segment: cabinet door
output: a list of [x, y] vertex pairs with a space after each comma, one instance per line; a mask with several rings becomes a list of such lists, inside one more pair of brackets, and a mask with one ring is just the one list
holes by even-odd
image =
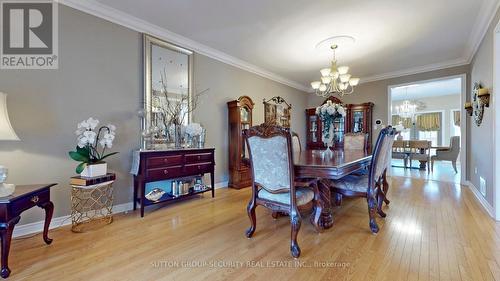
[[365, 111], [363, 110], [356, 110], [352, 112], [352, 121], [351, 119], [352, 125], [352, 132], [355, 133], [360, 133], [364, 132], [365, 120]]
[[309, 115], [308, 118], [307, 123], [308, 121], [308, 133], [307, 131], [308, 137], [309, 142], [314, 143], [316, 143], [320, 141], [318, 131], [319, 133], [318, 122], [318, 116], [316, 115]]

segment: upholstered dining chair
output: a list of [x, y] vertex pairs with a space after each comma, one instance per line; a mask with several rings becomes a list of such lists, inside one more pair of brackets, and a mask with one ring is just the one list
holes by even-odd
[[295, 132], [292, 132], [292, 148], [294, 152], [301, 152], [302, 150], [301, 143], [299, 135]]
[[290, 248], [292, 256], [296, 258], [300, 256], [300, 249], [297, 241], [297, 237], [301, 224], [301, 216], [299, 212], [299, 207], [309, 204], [312, 200], [315, 209], [312, 220], [314, 226], [318, 229], [319, 219], [321, 211], [321, 205], [319, 199], [319, 193], [316, 185], [311, 188], [307, 187], [296, 187], [294, 181], [294, 170], [291, 135], [286, 128], [275, 126], [268, 124], [263, 124], [243, 131], [248, 149], [251, 166], [252, 180], [252, 196], [247, 207], [247, 212], [250, 219], [251, 225], [246, 231], [246, 235], [249, 239], [254, 234], [256, 227], [256, 217], [255, 210], [258, 205], [263, 206], [273, 211], [288, 214], [291, 221], [291, 246]]
[[332, 180], [331, 185], [331, 190], [336, 194], [341, 194], [348, 197], [362, 197], [367, 198], [369, 218], [369, 225], [372, 232], [376, 234], [379, 230], [375, 216], [375, 211], [382, 217], [387, 216], [382, 210], [382, 202], [389, 203], [386, 197], [388, 188], [388, 184], [385, 178], [386, 170], [390, 164], [391, 158], [392, 147], [394, 140], [395, 131], [390, 125], [380, 131], [374, 150], [368, 174], [360, 176], [352, 175], [347, 176], [338, 180]]
[[434, 161], [438, 160], [439, 161], [451, 161], [453, 168], [457, 174], [458, 172], [456, 164], [460, 150], [460, 137], [458, 136], [454, 136], [450, 138], [450, 146], [448, 147], [441, 147], [436, 150], [436, 155], [432, 156], [431, 159], [431, 169], [433, 172], [434, 165]]
[[400, 159], [404, 161], [404, 168], [406, 169], [408, 165], [409, 155], [407, 149], [407, 141], [401, 140], [395, 140], [393, 144], [392, 151], [392, 159]]
[[365, 133], [346, 133], [344, 136], [344, 149], [351, 150], [358, 150], [362, 149], [367, 150], [368, 138], [369, 135]]
[[431, 169], [431, 156], [430, 152], [432, 144], [431, 141], [423, 140], [412, 140], [414, 141], [410, 141], [409, 146], [410, 153], [409, 154], [409, 161], [410, 169], [412, 166], [412, 161], [415, 160], [425, 162], [427, 166], [427, 172], [430, 173]]

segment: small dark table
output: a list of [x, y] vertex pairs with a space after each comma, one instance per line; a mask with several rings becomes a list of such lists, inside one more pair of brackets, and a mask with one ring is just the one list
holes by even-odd
[[319, 224], [322, 229], [327, 229], [333, 226], [333, 220], [330, 188], [328, 182], [322, 181], [330, 179], [336, 180], [360, 170], [366, 167], [370, 164], [372, 158], [371, 154], [363, 150], [334, 150], [330, 156], [323, 154], [323, 150], [307, 150], [300, 152], [294, 152], [293, 156], [295, 177], [305, 179], [318, 179], [318, 187], [323, 207]]
[[6, 278], [9, 276], [11, 271], [8, 267], [8, 258], [13, 230], [15, 225], [20, 221], [20, 213], [35, 206], [45, 209], [45, 220], [43, 234], [43, 238], [46, 244], [50, 244], [53, 240], [48, 237], [48, 231], [53, 213], [53, 204], [50, 200], [50, 187], [51, 187], [57, 184], [38, 184], [36, 185], [24, 185], [16, 186], [15, 192], [11, 195], [7, 197], [0, 198], [0, 226], [1, 248], [1, 267], [0, 276]]

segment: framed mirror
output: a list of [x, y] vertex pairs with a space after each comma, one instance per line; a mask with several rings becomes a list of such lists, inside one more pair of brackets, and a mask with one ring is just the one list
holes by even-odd
[[186, 125], [191, 121], [192, 103], [192, 92], [193, 52], [151, 36], [143, 34], [144, 72], [144, 109], [142, 141], [143, 148], [150, 148], [160, 144], [167, 147], [178, 147], [182, 137], [181, 128]]

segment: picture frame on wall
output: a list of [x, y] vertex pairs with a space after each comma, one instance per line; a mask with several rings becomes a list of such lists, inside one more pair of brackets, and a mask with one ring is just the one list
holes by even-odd
[[268, 100], [264, 99], [263, 101], [264, 105], [264, 122], [287, 128], [290, 128], [291, 124], [291, 105], [286, 102], [281, 96], [276, 96]]

